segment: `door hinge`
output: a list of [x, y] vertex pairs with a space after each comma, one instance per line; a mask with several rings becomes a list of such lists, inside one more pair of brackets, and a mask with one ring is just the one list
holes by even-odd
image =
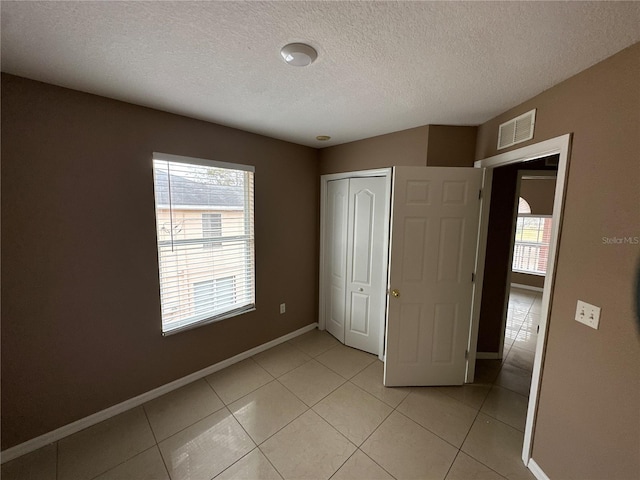
[[469, 355], [469, 351], [467, 350], [465, 350], [465, 359], [468, 359]]
[[479, 193], [478, 199], [481, 199], [482, 197], [482, 188], [481, 190], [480, 188]]
[[472, 272], [471, 279], [472, 283], [475, 282], [475, 274], [476, 273]]

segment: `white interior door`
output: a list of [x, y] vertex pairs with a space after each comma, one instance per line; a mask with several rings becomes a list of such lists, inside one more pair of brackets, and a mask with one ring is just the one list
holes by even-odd
[[326, 329], [343, 344], [345, 338], [346, 286], [347, 236], [349, 185], [349, 179], [329, 181], [327, 185], [326, 210], [326, 232], [324, 245], [326, 262], [324, 280]]
[[385, 177], [371, 177], [369, 178], [352, 178], [349, 182], [349, 206], [347, 248], [347, 257], [346, 308], [344, 344], [375, 354], [379, 353], [379, 341], [386, 310], [386, 296], [382, 294], [386, 282], [385, 241], [387, 217], [386, 204], [389, 200], [385, 195]]
[[475, 168], [395, 167], [394, 174], [389, 282], [390, 290], [387, 323], [384, 385], [392, 386], [460, 385], [464, 383], [466, 364], [465, 356], [469, 338], [473, 286], [472, 275], [475, 263], [479, 216], [479, 199], [483, 170]]

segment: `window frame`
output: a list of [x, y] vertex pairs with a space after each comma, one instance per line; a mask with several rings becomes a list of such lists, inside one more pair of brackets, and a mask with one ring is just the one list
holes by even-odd
[[[532, 246], [542, 247], [543, 246], [550, 247], [550, 243], [538, 242], [525, 242], [517, 240], [518, 232], [518, 228], [517, 224], [519, 218], [553, 219], [553, 215], [549, 215], [526, 213], [518, 213], [516, 217], [516, 224], [514, 229], [513, 252], [511, 264], [511, 271], [517, 273], [545, 277], [547, 272], [528, 271], [514, 268], [514, 263], [516, 259], [515, 250], [516, 252], [517, 245]], [[542, 230], [538, 229], [539, 233]], [[547, 266], [548, 264], [548, 257], [547, 259]]]
[[[164, 317], [165, 306], [162, 301], [162, 292], [163, 288], [161, 274], [160, 250], [159, 249], [161, 243], [156, 237], [156, 247], [160, 304], [160, 319], [162, 335], [167, 336], [196, 328], [256, 310], [255, 302], [256, 296], [256, 281], [257, 275], [256, 271], [255, 252], [255, 167], [251, 165], [238, 164], [157, 152], [154, 152], [151, 160], [153, 180], [154, 200], [154, 213], [157, 230], [158, 214], [158, 205], [156, 196], [155, 169], [154, 161], [160, 161], [206, 167], [220, 168], [251, 173], [251, 185], [244, 186], [245, 206], [245, 224], [249, 231], [248, 238], [251, 251], [250, 262], [243, 268], [252, 267], [252, 272], [246, 280], [250, 286], [250, 296], [253, 301], [246, 305], [204, 318], [198, 318], [186, 324], [165, 330], [165, 324]], [[226, 275], [222, 277], [213, 277], [214, 290], [216, 281], [232, 279], [234, 287], [233, 297], [238, 294], [235, 290], [236, 280], [235, 276]], [[209, 242], [210, 247], [218, 242]], [[222, 234], [220, 245], [225, 238]], [[196, 282], [190, 287], [194, 288], [195, 284], [200, 282]], [[247, 206], [251, 209], [247, 212]], [[208, 246], [205, 242], [202, 246]], [[171, 205], [168, 210], [171, 212]]]

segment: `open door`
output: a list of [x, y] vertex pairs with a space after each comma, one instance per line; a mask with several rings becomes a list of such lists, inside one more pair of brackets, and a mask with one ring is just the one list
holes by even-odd
[[384, 378], [384, 386], [409, 386], [462, 385], [465, 379], [467, 345], [469, 340], [473, 287], [479, 220], [479, 196], [484, 169], [474, 168], [425, 167], [394, 167], [394, 173], [389, 281], [389, 291]]

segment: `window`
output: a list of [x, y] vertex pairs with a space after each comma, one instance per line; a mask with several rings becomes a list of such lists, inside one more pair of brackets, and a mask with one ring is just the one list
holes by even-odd
[[212, 304], [217, 304], [221, 306], [231, 306], [235, 301], [235, 282], [233, 276], [229, 276], [212, 280], [207, 280], [200, 282], [193, 283], [194, 310], [196, 314], [206, 314]]
[[155, 153], [153, 162], [159, 272], [162, 313], [162, 330], [165, 335], [239, 314], [253, 309], [255, 305], [254, 215], [253, 202], [254, 175], [252, 167]]
[[552, 222], [551, 216], [532, 215], [529, 204], [523, 198], [519, 198], [518, 213], [516, 227], [512, 269], [513, 271], [538, 275], [545, 275], [546, 273], [551, 232]]
[[[202, 213], [202, 224], [203, 238], [211, 240], [216, 237], [222, 237], [222, 213]], [[205, 243], [205, 247], [221, 246], [221, 243], [216, 241], [210, 241]]]

